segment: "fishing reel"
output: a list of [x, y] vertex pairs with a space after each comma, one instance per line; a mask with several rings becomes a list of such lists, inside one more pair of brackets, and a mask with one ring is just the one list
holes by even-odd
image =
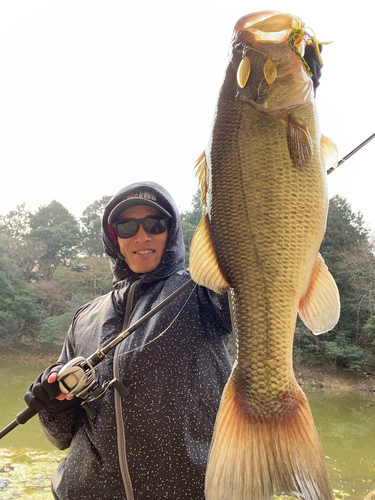
[[82, 357], [76, 357], [68, 362], [59, 370], [57, 379], [61, 391], [71, 397], [78, 397], [84, 400], [82, 404], [87, 411], [86, 404], [102, 397], [112, 385], [119, 393], [121, 397], [125, 397], [130, 392], [119, 380], [115, 378], [109, 382], [107, 381], [100, 385], [96, 377], [96, 372], [93, 364], [88, 360]]

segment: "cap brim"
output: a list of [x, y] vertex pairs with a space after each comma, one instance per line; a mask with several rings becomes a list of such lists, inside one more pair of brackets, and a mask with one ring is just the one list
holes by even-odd
[[132, 206], [139, 205], [144, 205], [151, 206], [157, 209], [164, 215], [170, 218], [172, 218], [171, 214], [158, 204], [150, 199], [138, 198], [129, 198], [121, 202], [113, 209], [109, 215], [108, 219], [108, 223], [111, 224], [117, 221], [118, 216], [127, 208]]

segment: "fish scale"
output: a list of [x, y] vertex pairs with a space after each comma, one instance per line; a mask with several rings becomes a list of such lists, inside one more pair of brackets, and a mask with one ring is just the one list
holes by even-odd
[[[312, 84], [299, 50], [293, 51], [288, 41], [294, 30], [302, 26], [301, 21], [293, 16], [269, 12], [255, 14], [239, 20], [234, 31], [231, 56], [219, 97], [208, 147], [196, 164], [202, 189], [203, 217], [192, 242], [190, 266], [193, 280], [218, 292], [229, 291], [236, 354], [232, 373], [223, 394], [210, 451], [206, 477], [206, 500], [270, 500], [274, 493], [285, 493], [306, 500], [331, 500], [333, 496], [324, 457], [308, 403], [294, 376], [292, 362], [293, 337], [298, 312], [307, 326], [317, 334], [332, 328], [338, 319], [339, 305], [337, 288], [318, 252], [324, 235], [328, 204], [325, 168], [326, 157], [321, 147], [322, 140], [317, 120]], [[237, 73], [243, 57], [247, 57], [250, 72]], [[267, 67], [275, 69], [275, 78], [266, 79], [264, 65], [269, 60]], [[268, 31], [276, 39], [270, 43]]]

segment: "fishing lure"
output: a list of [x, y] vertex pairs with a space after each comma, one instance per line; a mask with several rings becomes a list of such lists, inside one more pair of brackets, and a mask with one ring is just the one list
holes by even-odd
[[319, 45], [326, 45], [332, 42], [321, 42], [316, 39], [315, 35], [311, 35], [303, 28], [303, 24], [299, 18], [295, 17], [294, 20], [297, 25], [297, 27], [290, 28], [290, 32], [288, 38], [288, 44], [292, 51], [293, 50], [300, 59], [308, 75], [311, 77], [312, 73], [310, 68], [303, 56], [304, 50], [304, 46], [303, 42], [309, 45], [313, 45], [314, 48], [319, 60], [320, 66], [323, 67], [323, 64], [320, 51]]
[[279, 64], [275, 62], [269, 58], [265, 63], [263, 71], [264, 73], [265, 78], [268, 84], [271, 85], [275, 80], [277, 76], [277, 64]]
[[242, 55], [242, 59], [239, 65], [237, 72], [237, 82], [240, 88], [244, 88], [247, 82], [250, 75], [251, 69], [251, 65], [250, 60], [247, 56], [246, 54], [248, 49], [250, 49], [245, 45], [243, 46]]

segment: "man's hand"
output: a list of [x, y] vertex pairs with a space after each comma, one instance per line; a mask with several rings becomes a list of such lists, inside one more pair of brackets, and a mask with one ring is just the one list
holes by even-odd
[[71, 397], [64, 393], [62, 393], [57, 380], [58, 372], [64, 364], [59, 363], [51, 366], [38, 376], [35, 382], [30, 386], [25, 395], [25, 401], [30, 408], [38, 411], [45, 410], [51, 413], [60, 413], [72, 407], [79, 402], [79, 398]]
[[[53, 384], [53, 383], [57, 382], [58, 375], [58, 371], [52, 371], [48, 377], [47, 381], [48, 381], [49, 384]], [[70, 397], [65, 393], [61, 393], [54, 399], [56, 399], [60, 401], [67, 400], [71, 400], [75, 397]]]

